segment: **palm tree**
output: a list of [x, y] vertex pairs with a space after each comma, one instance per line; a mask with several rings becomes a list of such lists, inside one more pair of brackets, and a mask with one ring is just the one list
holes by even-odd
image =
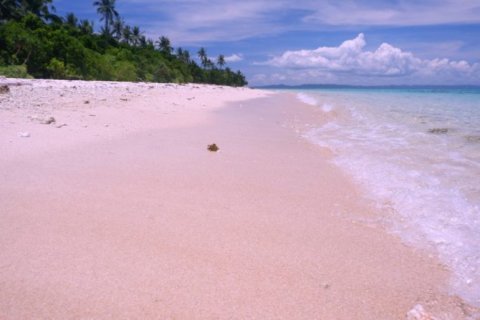
[[217, 59], [217, 64], [220, 68], [221, 70], [223, 67], [226, 63], [225, 58], [223, 54], [220, 54]]
[[200, 59], [201, 63], [204, 68], [206, 68], [208, 64], [208, 59], [206, 51], [203, 47], [198, 51], [198, 55]]
[[171, 43], [168, 37], [163, 36], [159, 39], [158, 43], [160, 51], [166, 54], [166, 55], [170, 55], [172, 53], [173, 49], [171, 46]]
[[130, 44], [132, 40], [132, 34], [131, 27], [127, 25], [126, 25], [123, 30], [123, 41], [128, 44]]
[[208, 69], [214, 69], [215, 66], [213, 62], [208, 57], [205, 63], [205, 68]]
[[140, 28], [138, 26], [134, 26], [132, 30], [132, 41], [134, 46], [138, 46], [140, 44], [141, 36], [142, 36], [141, 33]]
[[81, 20], [79, 26], [80, 29], [83, 34], [87, 34], [89, 35], [93, 33], [94, 25], [93, 27], [93, 22], [91, 22], [87, 20]]
[[148, 42], [146, 37], [143, 35], [141, 35], [139, 39], [139, 44], [141, 48], [146, 48], [148, 46]]
[[114, 20], [119, 18], [119, 15], [115, 8], [115, 4], [116, 0], [98, 0], [93, 3], [95, 4], [93, 5], [97, 7], [97, 13], [102, 16], [101, 17], [100, 21], [104, 21], [104, 25], [103, 32], [106, 34], [110, 34], [110, 27], [114, 22]]
[[113, 24], [113, 34], [116, 40], [119, 42], [123, 35], [124, 26], [124, 22], [120, 19], [116, 19]]
[[177, 47], [176, 53], [177, 59], [178, 59], [184, 63], [187, 64], [190, 62], [190, 52], [189, 54], [188, 50], [184, 50], [183, 48], [179, 47], [178, 49]]
[[66, 16], [66, 23], [72, 27], [77, 27], [78, 23], [78, 19], [75, 15], [74, 13], [68, 13]]

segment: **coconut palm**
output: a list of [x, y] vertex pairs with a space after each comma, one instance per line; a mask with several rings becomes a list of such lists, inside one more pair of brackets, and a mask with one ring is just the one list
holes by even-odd
[[85, 34], [89, 34], [89, 35], [93, 33], [94, 25], [93, 27], [93, 22], [91, 22], [87, 20], [81, 20], [79, 24], [79, 27], [82, 33]]
[[202, 65], [205, 69], [208, 65], [208, 62], [209, 60], [205, 49], [203, 47], [199, 49], [198, 54], [199, 57]]
[[72, 27], [77, 27], [78, 23], [78, 19], [75, 15], [74, 13], [69, 13], [66, 15], [65, 22]]
[[119, 19], [119, 15], [115, 8], [115, 4], [116, 0], [98, 0], [93, 3], [95, 4], [93, 5], [97, 7], [97, 13], [102, 16], [101, 17], [100, 21], [104, 21], [104, 25], [103, 32], [106, 34], [110, 34], [110, 26], [113, 25], [114, 21], [117, 19]]
[[223, 54], [220, 54], [217, 59], [217, 64], [220, 68], [221, 70], [223, 67], [226, 63], [225, 58]]
[[141, 32], [139, 27], [138, 26], [134, 26], [132, 30], [132, 41], [134, 46], [138, 46], [140, 44], [142, 35], [142, 32]]
[[119, 42], [123, 35], [124, 26], [124, 22], [120, 19], [116, 19], [113, 24], [112, 29], [113, 27], [113, 34], [116, 40]]
[[123, 30], [123, 41], [128, 44], [130, 44], [132, 40], [132, 31], [130, 26], [126, 25]]
[[169, 55], [172, 53], [173, 49], [171, 45], [171, 43], [168, 37], [162, 36], [157, 43], [158, 43], [160, 51], [168, 55]]
[[178, 59], [184, 63], [187, 64], [190, 62], [190, 54], [188, 50], [184, 50], [183, 48], [179, 47], [178, 49], [177, 47], [176, 53], [177, 59]]

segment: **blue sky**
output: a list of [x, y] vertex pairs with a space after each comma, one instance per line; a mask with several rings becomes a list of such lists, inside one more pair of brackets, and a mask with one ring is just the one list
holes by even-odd
[[[117, 0], [117, 9], [127, 24], [139, 26], [149, 38], [156, 39], [162, 35], [168, 36], [175, 47], [182, 46], [194, 53], [202, 46], [206, 47], [209, 55], [213, 57], [221, 53], [227, 56], [228, 65], [233, 69], [242, 69], [251, 85], [276, 84], [334, 83], [341, 84], [480, 84], [480, 0], [408, 0], [371, 1], [303, 0]], [[98, 17], [91, 1], [53, 0], [58, 13], [75, 12], [80, 18], [92, 20], [99, 26]]]

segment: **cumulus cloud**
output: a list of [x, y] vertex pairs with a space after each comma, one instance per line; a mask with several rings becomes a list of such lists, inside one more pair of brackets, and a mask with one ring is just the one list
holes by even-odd
[[480, 68], [478, 63], [472, 64], [465, 61], [452, 61], [448, 59], [436, 59], [428, 60], [420, 59], [410, 52], [406, 52], [387, 43], [381, 44], [376, 50], [372, 51], [365, 50], [366, 44], [365, 36], [361, 33], [355, 39], [344, 41], [339, 47], [321, 47], [311, 50], [286, 51], [281, 55], [273, 58], [262, 64], [291, 69], [316, 69], [326, 71], [333, 73], [347, 73], [364, 76], [398, 77], [414, 74], [426, 76], [440, 74], [460, 74], [463, 76], [478, 76]]
[[238, 62], [243, 60], [244, 59], [242, 54], [233, 54], [229, 56], [227, 56], [225, 57], [225, 61], [228, 62]]

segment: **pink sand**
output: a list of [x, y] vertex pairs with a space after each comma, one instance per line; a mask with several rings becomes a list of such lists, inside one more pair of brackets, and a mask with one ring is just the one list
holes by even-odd
[[[0, 319], [405, 319], [408, 311], [419, 304], [438, 319], [466, 319], [473, 309], [447, 293], [448, 271], [433, 257], [406, 246], [380, 227], [361, 223], [362, 218], [378, 215], [348, 178], [328, 161], [329, 151], [310, 144], [294, 133], [306, 122], [323, 121], [323, 112], [302, 104], [287, 94], [274, 94], [255, 90], [205, 86], [93, 83], [39, 80], [22, 82], [0, 101]], [[221, 148], [219, 153], [207, 152], [206, 145], [214, 142]], [[42, 120], [52, 115], [56, 124], [41, 124]], [[31, 137], [18, 137], [26, 131]]]

